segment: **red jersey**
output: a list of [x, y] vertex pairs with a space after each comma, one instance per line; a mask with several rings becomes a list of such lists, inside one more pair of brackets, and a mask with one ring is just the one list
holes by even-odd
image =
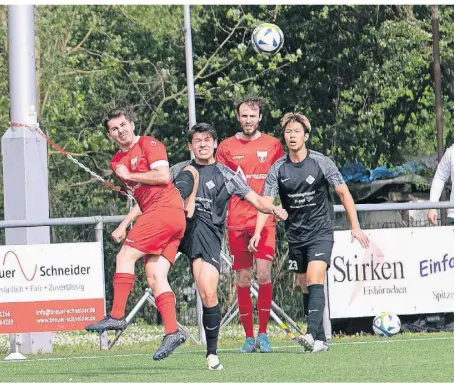
[[[165, 146], [159, 141], [154, 138], [141, 136], [139, 139], [128, 152], [118, 151], [112, 159], [110, 165], [115, 174], [117, 166], [124, 165], [133, 173], [146, 172], [159, 166], [168, 165], [168, 160]], [[125, 181], [121, 179], [120, 180], [127, 190], [132, 193], [143, 212], [151, 208], [168, 207], [183, 209], [183, 202], [178, 191], [172, 182], [165, 185], [148, 185], [131, 181]]]
[[[275, 161], [284, 155], [282, 145], [278, 139], [266, 134], [262, 133], [258, 139], [251, 141], [247, 141], [240, 139], [238, 134], [227, 139], [221, 142], [217, 150], [216, 156], [216, 160], [242, 175], [252, 189], [260, 195], [262, 195], [266, 177], [269, 170]], [[239, 197], [233, 196], [229, 202], [228, 227], [233, 228], [241, 229], [249, 227], [255, 227], [257, 214], [257, 210], [247, 202], [240, 199]], [[267, 221], [266, 226], [273, 226], [275, 222], [272, 214]]]

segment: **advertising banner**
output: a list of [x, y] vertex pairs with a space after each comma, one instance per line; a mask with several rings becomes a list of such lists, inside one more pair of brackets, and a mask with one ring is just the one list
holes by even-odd
[[335, 239], [330, 268], [328, 272], [329, 300], [331, 318], [344, 318], [374, 316], [382, 312], [389, 311], [398, 314], [408, 314], [453, 312], [454, 294], [454, 226], [437, 227], [386, 229], [365, 231], [371, 241], [370, 249], [363, 249], [357, 241], [351, 243], [351, 231], [335, 231]]
[[105, 297], [104, 288], [104, 274], [101, 244], [97, 242], [85, 243], [25, 245], [0, 246], [0, 333], [13, 333], [81, 330], [88, 324], [104, 318]]

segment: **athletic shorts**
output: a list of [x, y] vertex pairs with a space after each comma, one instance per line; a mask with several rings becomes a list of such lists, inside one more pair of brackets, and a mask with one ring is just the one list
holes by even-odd
[[253, 259], [261, 259], [273, 262], [275, 251], [275, 226], [267, 226], [263, 228], [258, 246], [258, 250], [256, 252], [252, 253], [248, 251], [248, 245], [251, 238], [254, 234], [255, 228], [247, 228], [242, 230], [232, 229], [228, 229], [228, 237], [230, 252], [233, 257], [233, 264], [232, 269], [235, 270], [245, 269], [253, 266]]
[[180, 243], [179, 251], [189, 257], [191, 265], [193, 260], [200, 258], [214, 266], [219, 272], [221, 264], [221, 240], [219, 234], [216, 233], [215, 228], [212, 228], [199, 219], [194, 217], [187, 219], [187, 225], [184, 236]]
[[131, 247], [147, 254], [158, 255], [162, 255], [172, 264], [174, 263], [180, 241], [183, 237], [186, 225], [185, 218], [185, 214], [183, 209], [161, 207], [163, 208], [151, 209], [140, 215], [133, 227], [129, 232], [125, 241], [124, 245]]
[[292, 249], [289, 249], [288, 264], [288, 270], [293, 271], [297, 273], [306, 273], [307, 271], [308, 263], [312, 261], [323, 261], [327, 264], [327, 268], [331, 267], [330, 266], [332, 249], [333, 247], [333, 241], [317, 241], [317, 242], [304, 246]]

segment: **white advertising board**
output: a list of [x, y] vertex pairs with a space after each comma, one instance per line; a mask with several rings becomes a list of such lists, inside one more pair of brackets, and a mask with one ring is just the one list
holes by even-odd
[[328, 274], [330, 312], [331, 318], [344, 318], [374, 316], [387, 310], [398, 314], [409, 314], [447, 312], [454, 312], [454, 226], [446, 227], [437, 227], [386, 229], [365, 231], [371, 241], [370, 249], [363, 249], [357, 241], [352, 244], [350, 231], [335, 232], [335, 241], [332, 254], [331, 265]]
[[104, 274], [101, 244], [97, 242], [85, 243], [25, 245], [7, 246], [0, 246], [0, 333], [38, 332], [43, 331], [75, 330], [82, 329], [88, 324], [103, 318], [104, 314]]

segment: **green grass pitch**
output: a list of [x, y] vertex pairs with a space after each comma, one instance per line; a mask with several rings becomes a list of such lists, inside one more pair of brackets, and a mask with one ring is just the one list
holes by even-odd
[[[190, 341], [177, 349], [175, 353], [165, 360], [156, 362], [151, 357], [157, 346], [157, 342], [132, 346], [116, 346], [108, 352], [74, 346], [55, 347], [55, 353], [29, 356], [27, 361], [0, 361], [0, 381], [9, 382], [206, 382], [298, 382], [306, 381], [321, 382], [454, 382], [454, 344], [453, 333], [442, 333], [438, 334], [409, 334], [399, 335], [392, 338], [380, 338], [372, 336], [331, 340], [331, 351], [324, 353], [304, 354], [301, 347], [292, 341], [272, 340], [273, 354], [238, 354], [237, 351], [243, 342], [224, 338], [219, 351], [220, 359], [224, 366], [222, 371], [210, 372], [205, 369], [205, 354], [204, 347], [192, 345]], [[1, 354], [2, 360], [7, 354]]]

